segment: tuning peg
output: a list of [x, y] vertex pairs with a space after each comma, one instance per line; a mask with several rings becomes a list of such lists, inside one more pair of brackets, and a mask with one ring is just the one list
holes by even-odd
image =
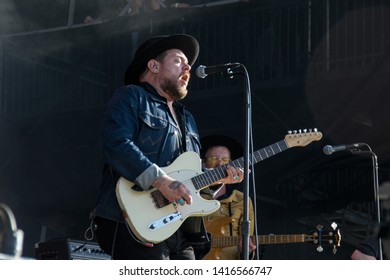
[[318, 246], [317, 249], [318, 252], [322, 252], [323, 251], [323, 247], [322, 246]]
[[[333, 237], [333, 232], [328, 232], [328, 236], [331, 237]], [[329, 245], [333, 244], [333, 240], [331, 239], [328, 240]]]
[[333, 254], [336, 254], [337, 253], [337, 249], [336, 246], [333, 246], [333, 251], [332, 249]]
[[333, 222], [331, 225], [331, 226], [333, 229], [334, 231], [336, 229], [338, 225], [336, 224], [338, 223]]

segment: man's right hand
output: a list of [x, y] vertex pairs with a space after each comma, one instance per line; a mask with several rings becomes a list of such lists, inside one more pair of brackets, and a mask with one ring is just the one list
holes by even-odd
[[186, 204], [191, 204], [192, 202], [192, 196], [190, 192], [186, 186], [180, 182], [172, 178], [167, 175], [164, 175], [154, 180], [151, 185], [160, 191], [167, 200], [171, 202], [176, 202], [182, 205]]

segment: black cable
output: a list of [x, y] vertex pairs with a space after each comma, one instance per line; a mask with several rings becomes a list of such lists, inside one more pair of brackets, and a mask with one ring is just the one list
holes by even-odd
[[114, 235], [113, 238], [111, 253], [111, 258], [114, 259], [114, 251], [116, 240], [117, 233], [119, 224], [119, 217], [116, 224]]
[[149, 247], [153, 247], [153, 243], [147, 242], [142, 241], [137, 238], [133, 233], [129, 227], [126, 221], [125, 223], [126, 227], [129, 233], [134, 240], [138, 243], [145, 246]]

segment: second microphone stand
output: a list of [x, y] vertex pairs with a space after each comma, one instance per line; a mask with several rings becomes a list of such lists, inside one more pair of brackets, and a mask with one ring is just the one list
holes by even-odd
[[[379, 195], [379, 181], [378, 168], [378, 164], [377, 155], [372, 151], [371, 147], [367, 144], [364, 145], [369, 149], [367, 151], [363, 151], [359, 150], [358, 151], [354, 151], [355, 155], [357, 153], [366, 153], [371, 155], [373, 168], [373, 177], [374, 197], [375, 205], [376, 217], [379, 228], [381, 225], [381, 211]], [[380, 260], [383, 260], [383, 254], [382, 243], [380, 235], [378, 233], [378, 255]]]

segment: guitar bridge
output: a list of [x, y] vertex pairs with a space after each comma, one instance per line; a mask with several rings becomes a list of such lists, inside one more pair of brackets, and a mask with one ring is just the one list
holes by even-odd
[[175, 212], [171, 214], [156, 221], [150, 224], [148, 228], [151, 230], [156, 230], [161, 228], [177, 220], [181, 219], [182, 215], [180, 212]]

